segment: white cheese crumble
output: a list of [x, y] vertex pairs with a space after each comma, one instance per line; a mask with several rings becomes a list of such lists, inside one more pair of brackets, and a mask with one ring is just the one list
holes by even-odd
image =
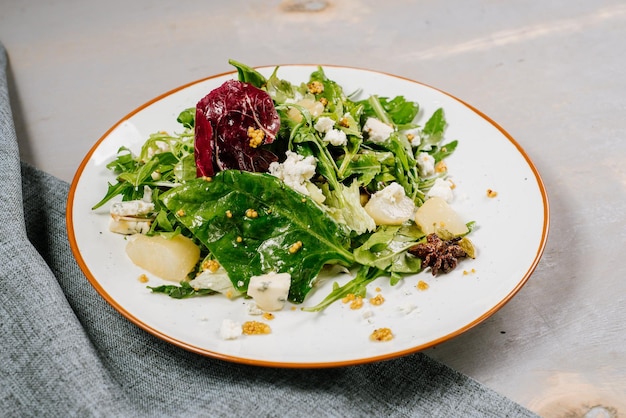
[[235, 321], [228, 319], [223, 319], [220, 329], [220, 337], [225, 340], [232, 340], [237, 338], [242, 335], [243, 331], [241, 324]]
[[314, 127], [318, 132], [325, 133], [329, 132], [334, 126], [335, 122], [332, 118], [326, 116], [322, 116], [318, 118], [318, 119], [314, 126]]
[[428, 198], [435, 197], [439, 197], [443, 199], [448, 203], [450, 203], [454, 197], [452, 189], [453, 183], [448, 180], [445, 180], [441, 178], [437, 178], [431, 188], [426, 195]]
[[374, 314], [372, 310], [370, 309], [364, 309], [362, 313], [362, 315], [363, 319], [367, 319], [371, 318]]
[[323, 139], [323, 141], [335, 146], [342, 146], [347, 144], [347, 138], [346, 133], [338, 129], [331, 129], [327, 131]]
[[369, 117], [363, 127], [363, 132], [366, 132], [370, 141], [379, 143], [384, 141], [389, 138], [394, 129], [390, 126], [375, 118]]
[[418, 128], [411, 128], [413, 129], [409, 129], [401, 131], [407, 138], [412, 147], [417, 147], [421, 144], [420, 129]]
[[419, 172], [420, 176], [425, 177], [432, 176], [435, 172], [435, 160], [433, 156], [424, 152], [420, 152], [417, 157], [417, 164], [419, 168]]
[[407, 315], [415, 311], [419, 311], [415, 305], [409, 302], [403, 304], [398, 307], [398, 310], [403, 314]]
[[303, 194], [312, 197], [319, 202], [323, 201], [323, 193], [309, 180], [315, 175], [316, 167], [316, 159], [312, 156], [305, 157], [291, 151], [286, 151], [287, 159], [282, 163], [274, 162], [270, 164], [269, 169], [270, 174], [284, 181], [286, 185]]

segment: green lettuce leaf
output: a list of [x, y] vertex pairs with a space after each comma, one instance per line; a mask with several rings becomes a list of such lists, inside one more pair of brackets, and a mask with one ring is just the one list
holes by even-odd
[[[282, 181], [267, 174], [227, 170], [219, 173], [209, 181], [200, 179], [190, 181], [161, 195], [163, 203], [194, 236], [207, 247], [227, 272], [234, 286], [240, 291], [246, 291], [251, 276], [264, 274], [269, 272], [290, 273], [292, 278], [289, 300], [300, 304], [312, 287], [314, 280], [324, 265], [334, 263], [350, 266], [354, 261], [352, 253], [348, 250], [350, 243], [343, 230], [312, 200], [286, 186]], [[293, 252], [295, 243], [301, 243], [301, 248]]]
[[420, 259], [408, 253], [407, 250], [418, 242], [424, 235], [414, 223], [409, 225], [395, 226], [382, 226], [373, 234], [359, 247], [354, 250], [355, 261], [360, 264], [374, 267], [388, 272], [397, 273], [418, 273], [421, 269], [421, 263]]

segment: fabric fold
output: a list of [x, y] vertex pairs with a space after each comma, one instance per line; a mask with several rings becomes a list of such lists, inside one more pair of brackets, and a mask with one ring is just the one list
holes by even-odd
[[312, 416], [387, 416], [392, 417], [425, 416], [527, 417], [535, 415], [518, 404], [421, 353], [383, 362], [351, 367], [309, 370], [264, 368], [226, 362], [188, 352], [148, 334], [125, 319], [102, 298], [90, 284], [75, 261], [68, 242], [65, 220], [65, 209], [69, 188], [68, 184], [19, 160], [18, 143], [13, 125], [6, 80], [6, 56], [0, 44], [0, 163], [4, 169], [0, 171], [0, 282], [1, 348], [5, 358], [0, 370], [0, 405], [4, 416], [104, 416], [108, 417], [245, 416], [281, 417]]

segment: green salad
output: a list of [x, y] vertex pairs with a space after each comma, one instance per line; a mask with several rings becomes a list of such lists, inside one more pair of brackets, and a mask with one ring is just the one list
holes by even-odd
[[[302, 305], [323, 269], [333, 268], [353, 274], [343, 287], [335, 283], [329, 295], [318, 305], [302, 307], [306, 311], [318, 311], [349, 295], [364, 296], [368, 283], [383, 277], [394, 285], [408, 275], [430, 268], [434, 275], [452, 270], [460, 258], [474, 256], [474, 247], [467, 237], [474, 223], [460, 223], [448, 203], [454, 186], [447, 178], [445, 159], [456, 150], [457, 140], [445, 141], [446, 120], [443, 108], [427, 111], [404, 97], [363, 96], [360, 91], [346, 92], [319, 67], [298, 84], [281, 78], [278, 66], [268, 78], [247, 65], [231, 60], [238, 76], [210, 92], [193, 107], [180, 110], [178, 133], [156, 132], [150, 135], [137, 155], [125, 147], [120, 148], [115, 159], [106, 166], [116, 175], [105, 196], [92, 209], [111, 204], [111, 231], [156, 240], [173, 242], [184, 239], [193, 250], [185, 272], [174, 283], [150, 288], [153, 292], [181, 298], [222, 293], [231, 296], [255, 297], [251, 286], [293, 303]], [[274, 277], [289, 278], [282, 290], [272, 289]], [[419, 213], [429, 200], [437, 210]]]

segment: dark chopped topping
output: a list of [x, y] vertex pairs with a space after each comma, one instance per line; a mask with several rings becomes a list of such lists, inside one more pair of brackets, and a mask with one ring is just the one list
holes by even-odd
[[432, 274], [436, 275], [440, 272], [447, 273], [454, 269], [457, 265], [459, 258], [466, 257], [467, 253], [463, 249], [458, 243], [462, 237], [456, 237], [449, 240], [443, 240], [433, 232], [426, 237], [426, 242], [415, 245], [408, 250], [412, 254], [420, 258], [424, 267], [431, 267]]

